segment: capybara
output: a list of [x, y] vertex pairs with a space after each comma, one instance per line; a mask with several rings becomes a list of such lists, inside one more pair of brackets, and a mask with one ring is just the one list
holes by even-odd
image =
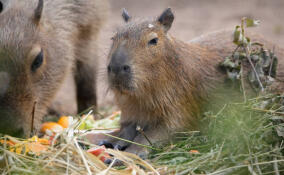
[[[233, 53], [236, 47], [232, 41], [233, 31], [222, 31], [206, 35], [186, 43], [173, 37], [168, 33], [174, 20], [174, 15], [169, 7], [157, 18], [152, 19], [138, 20], [132, 19], [124, 9], [123, 16], [126, 24], [117, 30], [113, 38], [113, 43], [109, 55], [109, 63], [107, 68], [109, 87], [114, 93], [116, 102], [121, 111], [121, 129], [113, 135], [142, 144], [149, 144], [148, 139], [152, 143], [169, 139], [172, 134], [177, 131], [183, 131], [196, 128], [203, 106], [208, 101], [211, 92], [225, 82], [225, 74], [220, 70], [219, 65], [225, 57]], [[108, 139], [103, 140], [99, 143], [108, 147], [136, 153], [143, 153], [142, 147], [109, 137]], [[284, 50], [275, 46], [275, 52], [279, 59], [278, 69], [277, 76], [280, 80], [284, 80], [283, 58], [284, 54]], [[252, 35], [251, 38], [265, 44], [269, 49], [273, 46], [256, 35]], [[139, 127], [143, 132], [136, 131]], [[279, 82], [280, 86], [284, 87], [283, 83]]]
[[37, 131], [50, 103], [63, 82], [67, 74], [74, 73], [77, 94], [78, 110], [81, 111], [85, 109], [96, 105], [96, 90], [95, 86], [96, 72], [96, 41], [98, 33], [105, 19], [108, 7], [108, 2], [104, 0], [0, 0], [0, 104], [0, 133], [8, 134], [16, 136], [28, 136], [32, 130]]

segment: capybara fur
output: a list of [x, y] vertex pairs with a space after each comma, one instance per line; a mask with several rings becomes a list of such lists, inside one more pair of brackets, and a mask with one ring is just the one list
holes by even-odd
[[[218, 66], [222, 60], [233, 52], [236, 47], [232, 42], [233, 31], [226, 31], [216, 32], [199, 38], [186, 43], [173, 37], [168, 33], [174, 19], [174, 16], [170, 8], [164, 11], [158, 18], [141, 20], [132, 19], [124, 9], [123, 16], [127, 24], [117, 30], [113, 38], [113, 43], [109, 54], [108, 75], [109, 87], [114, 93], [116, 102], [121, 111], [121, 130], [112, 134], [142, 144], [149, 144], [146, 138], [136, 129], [141, 128], [152, 143], [169, 139], [172, 134], [177, 131], [185, 131], [189, 129], [196, 129], [198, 126], [198, 118], [202, 112], [203, 106], [207, 103], [211, 93], [224, 83], [225, 76]], [[119, 140], [111, 138], [102, 140], [100, 144], [110, 147], [137, 153], [143, 153], [142, 148], [132, 144]], [[275, 46], [275, 52], [279, 59], [279, 65], [277, 77], [284, 80], [283, 58], [284, 54], [284, 50]], [[256, 35], [251, 35], [252, 39], [263, 43], [269, 48], [273, 48], [273, 46]]]
[[[104, 0], [0, 0], [0, 98], [0, 133], [21, 136], [28, 136], [32, 130], [36, 132], [51, 102], [66, 76], [68, 74], [74, 73], [77, 93], [78, 109], [80, 111], [96, 105], [96, 90], [95, 86], [96, 74], [96, 41], [98, 33], [102, 25], [105, 20], [108, 7], [108, 2]], [[33, 116], [32, 112], [34, 107], [35, 111]]]

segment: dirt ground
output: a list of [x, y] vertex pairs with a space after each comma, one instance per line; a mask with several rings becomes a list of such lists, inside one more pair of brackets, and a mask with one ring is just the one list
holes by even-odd
[[[111, 7], [109, 17], [99, 37], [99, 41], [98, 45], [99, 49], [99, 57], [100, 61], [98, 75], [98, 102], [100, 107], [108, 106], [113, 104], [111, 93], [106, 92], [106, 62], [108, 51], [111, 43], [110, 39], [118, 26], [123, 25], [123, 21], [121, 17], [121, 12], [122, 8], [126, 8], [132, 17], [147, 17], [158, 16], [166, 7], [171, 7], [175, 15], [175, 20], [170, 32], [174, 36], [184, 41], [187, 41], [206, 33], [226, 28], [233, 29], [236, 25], [240, 23], [240, 19], [245, 16], [261, 20], [261, 25], [255, 29], [251, 29], [267, 37], [276, 44], [280, 45], [280, 46], [284, 44], [284, 25], [283, 21], [284, 17], [284, 0], [110, 0]], [[76, 113], [75, 93], [72, 78], [69, 77], [59, 93], [53, 105], [68, 114]]]

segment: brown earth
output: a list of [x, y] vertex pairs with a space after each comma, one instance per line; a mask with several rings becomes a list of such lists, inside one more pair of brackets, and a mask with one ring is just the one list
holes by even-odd
[[[100, 62], [98, 74], [98, 103], [100, 107], [110, 106], [113, 105], [111, 93], [107, 93], [106, 78], [106, 61], [109, 48], [111, 43], [110, 39], [114, 33], [116, 27], [123, 25], [123, 21], [121, 18], [121, 12], [122, 8], [126, 8], [132, 17], [147, 17], [158, 16], [166, 7], [171, 7], [175, 14], [175, 20], [172, 28], [170, 32], [172, 35], [184, 41], [190, 40], [203, 34], [226, 28], [227, 29], [232, 29], [240, 23], [240, 19], [245, 16], [260, 20], [261, 24], [258, 28], [248, 30], [254, 30], [280, 46], [284, 44], [284, 0], [110, 0], [111, 8], [109, 18], [99, 37], [99, 48]], [[71, 114], [76, 112], [76, 105], [74, 83], [70, 76], [61, 91], [58, 93], [57, 98], [53, 106], [67, 114]]]

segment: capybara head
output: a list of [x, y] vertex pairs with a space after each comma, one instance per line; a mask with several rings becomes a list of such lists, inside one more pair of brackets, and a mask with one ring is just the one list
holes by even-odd
[[168, 33], [174, 19], [174, 15], [169, 7], [158, 18], [140, 21], [142, 20], [132, 19], [124, 8], [122, 15], [126, 23], [122, 28], [118, 29], [114, 37], [112, 38], [113, 42], [109, 55], [108, 76], [109, 84], [111, 89], [117, 92], [130, 95], [133, 94], [137, 95], [141, 94], [142, 95], [148, 92], [154, 82], [160, 81], [162, 84], [163, 77], [167, 76], [169, 67], [164, 65], [173, 66], [174, 54], [171, 48], [171, 39]]
[[[44, 7], [44, 0], [38, 0], [26, 1], [20, 0], [0, 0], [0, 89], [0, 133], [8, 134], [18, 136], [26, 136], [30, 133], [32, 125], [39, 125], [47, 105], [54, 94], [59, 82], [63, 79], [65, 73], [68, 66], [65, 54], [69, 52], [61, 46], [65, 44], [60, 41], [55, 40], [57, 33], [52, 26], [43, 15]], [[34, 119], [33, 121], [32, 111], [35, 106]]]

